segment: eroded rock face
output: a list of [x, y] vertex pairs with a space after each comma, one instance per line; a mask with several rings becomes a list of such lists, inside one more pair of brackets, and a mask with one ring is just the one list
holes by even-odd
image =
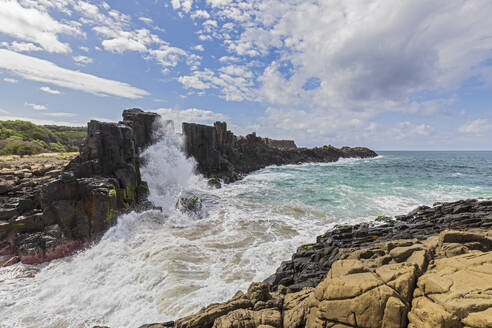
[[409, 322], [408, 326], [413, 328], [422, 327], [470, 327], [479, 328], [492, 327], [492, 238], [486, 235], [460, 232], [443, 232], [439, 239], [439, 246], [436, 252], [436, 258], [430, 265], [427, 271], [419, 278], [412, 303], [412, 309], [408, 316]]
[[239, 292], [229, 301], [211, 305], [190, 316], [155, 327], [198, 328], [233, 328], [279, 327], [292, 328], [309, 327], [313, 328], [336, 327], [443, 327], [491, 327], [492, 289], [492, 253], [490, 232], [482, 230], [476, 232], [444, 231], [440, 235], [421, 240], [411, 239], [376, 243], [370, 247], [358, 249], [342, 248], [339, 252], [340, 259], [334, 262], [325, 279], [314, 288], [308, 287], [294, 294], [283, 287], [272, 293], [266, 283], [253, 283], [246, 294]]
[[[146, 183], [141, 180], [139, 151], [152, 143], [152, 128], [159, 116], [154, 113], [147, 113], [137, 109], [131, 109], [123, 112], [124, 121], [117, 123], [111, 123], [92, 121], [88, 123], [88, 135], [79, 155], [43, 185], [38, 185], [35, 199], [37, 211], [25, 213], [18, 211], [21, 215], [0, 225], [0, 237], [4, 236], [0, 247], [12, 255], [17, 255], [24, 263], [38, 263], [67, 255], [80, 247], [84, 247], [101, 236], [116, 220], [117, 214], [134, 209], [143, 204], [146, 199], [148, 191]], [[33, 207], [26, 203], [18, 206]]]
[[140, 152], [152, 144], [154, 140], [153, 139], [155, 129], [155, 125], [160, 116], [156, 113], [150, 112], [145, 112], [140, 109], [132, 108], [123, 111], [123, 123], [131, 127], [133, 131], [135, 145], [137, 152]]
[[344, 157], [376, 157], [376, 153], [366, 148], [354, 148], [344, 147], [340, 149], [330, 146], [317, 147], [312, 149], [298, 148], [292, 140], [276, 140], [258, 137], [253, 133], [243, 137], [237, 137], [227, 130], [226, 122], [217, 122], [212, 126], [188, 123], [183, 123], [182, 130], [185, 137], [185, 150], [188, 155], [194, 157], [198, 164], [198, 170], [207, 177], [213, 177], [223, 179], [226, 183], [238, 180], [246, 174], [270, 165], [295, 164], [306, 162], [332, 162]]

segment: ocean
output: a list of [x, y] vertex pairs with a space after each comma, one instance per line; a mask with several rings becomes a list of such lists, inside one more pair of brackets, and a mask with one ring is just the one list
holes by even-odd
[[[145, 163], [142, 173], [150, 188], [150, 201], [164, 209], [123, 215], [118, 218], [118, 223], [94, 246], [73, 256], [36, 266], [17, 264], [0, 270], [0, 327], [90, 327], [100, 324], [116, 327], [137, 327], [141, 324], [171, 320], [190, 314], [213, 302], [225, 301], [241, 289], [245, 291], [251, 282], [264, 280], [303, 243], [313, 242], [317, 236], [336, 224], [370, 221], [381, 215], [391, 216], [406, 213], [422, 204], [431, 205], [435, 202], [492, 196], [492, 152], [418, 152], [380, 151], [378, 157], [370, 159], [343, 159], [334, 163], [274, 166], [252, 173], [242, 180], [219, 189], [209, 189], [205, 179], [194, 173], [194, 162], [181, 152], [182, 140], [172, 131], [160, 131], [161, 139], [144, 153]], [[203, 217], [183, 214], [175, 209], [176, 200], [182, 194], [195, 194], [203, 201]]]

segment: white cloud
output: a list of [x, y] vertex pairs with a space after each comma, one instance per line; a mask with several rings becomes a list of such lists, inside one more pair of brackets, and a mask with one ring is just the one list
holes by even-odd
[[6, 110], [0, 108], [0, 114], [7, 114], [10, 113]]
[[132, 86], [126, 83], [103, 78], [93, 75], [63, 68], [49, 61], [29, 56], [16, 53], [8, 50], [0, 49], [0, 68], [7, 70], [26, 79], [47, 83], [63, 87], [86, 92], [101, 96], [106, 95], [110, 95], [133, 99], [140, 98], [150, 94], [146, 91]]
[[102, 45], [105, 50], [120, 53], [128, 51], [135, 51], [140, 52], [145, 59], [150, 60], [154, 60], [163, 67], [163, 72], [167, 73], [170, 67], [175, 67], [180, 60], [192, 56], [182, 49], [172, 46], [167, 42], [160, 39], [157, 35], [152, 33], [147, 29], [140, 29], [131, 31], [127, 31], [114, 26], [97, 26], [92, 29], [106, 39], [102, 41]]
[[[22, 6], [15, 0], [9, 1], [0, 1], [0, 32], [8, 35], [28, 42], [32, 42], [38, 44], [44, 49], [49, 52], [64, 53], [70, 52], [71, 48], [67, 43], [61, 42], [58, 38], [58, 34], [79, 35], [83, 35], [80, 29], [74, 25], [70, 25], [66, 23], [61, 23], [51, 17], [47, 12], [37, 8], [27, 8]], [[26, 45], [17, 44], [21, 47], [26, 47]]]
[[[204, 27], [198, 34], [199, 40], [209, 40], [214, 38], [230, 51], [232, 55], [219, 58], [222, 63], [236, 60], [245, 65], [257, 65], [255, 76], [250, 79], [249, 98], [242, 98], [290, 108], [312, 110], [323, 109], [328, 113], [344, 111], [374, 114], [391, 111], [411, 112], [427, 116], [449, 114], [449, 108], [453, 101], [432, 98], [415, 100], [413, 96], [423, 91], [453, 91], [469, 78], [475, 78], [479, 81], [492, 78], [491, 70], [482, 65], [490, 56], [492, 41], [490, 34], [490, 15], [492, 3], [486, 0], [468, 1], [395, 1], [391, 0], [339, 1], [335, 0], [315, 1], [280, 0], [256, 1], [206, 0], [211, 9], [204, 13], [190, 12], [191, 19], [205, 18]], [[214, 83], [211, 79], [220, 78], [220, 71], [210, 68], [206, 71], [183, 74], [179, 79], [185, 88], [195, 88], [199, 90], [222, 88], [220, 83]], [[304, 89], [307, 80], [319, 78], [319, 86], [309, 90]], [[222, 95], [230, 94], [229, 84], [225, 84]], [[176, 1], [175, 9], [181, 10], [181, 1]]]
[[80, 46], [79, 49], [85, 52], [89, 52], [89, 48], [85, 46]]
[[10, 83], [18, 83], [18, 80], [17, 79], [9, 78], [3, 78], [3, 81]]
[[149, 25], [152, 24], [153, 20], [149, 18], [145, 17], [139, 17], [138, 19], [143, 22]]
[[45, 110], [48, 108], [44, 105], [37, 104], [26, 102], [25, 101], [24, 106], [25, 106], [33, 108], [34, 110], [41, 111]]
[[190, 108], [182, 110], [173, 109], [169, 108], [160, 108], [153, 111], [161, 115], [164, 119], [169, 120], [173, 120], [176, 127], [180, 127], [182, 122], [199, 123], [208, 123], [216, 121], [222, 121], [227, 120], [227, 116], [221, 113], [217, 113], [212, 111], [194, 108]]
[[223, 56], [219, 58], [219, 60], [221, 63], [228, 62], [236, 62], [240, 60], [236, 57], [230, 56]]
[[206, 19], [210, 18], [210, 16], [208, 12], [204, 10], [196, 10], [191, 14], [191, 18], [194, 19]]
[[391, 134], [394, 138], [401, 139], [405, 139], [409, 138], [413, 136], [424, 136], [426, 137], [431, 135], [435, 131], [430, 125], [426, 124], [417, 124], [408, 121], [404, 121], [397, 124], [391, 129]]
[[480, 136], [492, 131], [492, 123], [489, 123], [488, 119], [477, 119], [475, 120], [469, 121], [459, 126], [458, 129], [459, 132], [464, 134]]
[[53, 94], [57, 95], [62, 93], [59, 90], [53, 89], [48, 86], [42, 86], [44, 87], [40, 87], [40, 90], [47, 93]]
[[74, 113], [56, 112], [51, 112], [49, 113], [44, 113], [44, 115], [56, 117], [75, 117], [79, 115]]
[[197, 46], [193, 47], [193, 49], [199, 51], [203, 51], [205, 50], [203, 46], [204, 45], [195, 45]]
[[0, 44], [8, 49], [18, 52], [40, 51], [44, 49], [32, 43], [20, 42], [15, 41], [10, 44], [7, 42], [3, 42]]
[[85, 65], [89, 64], [93, 62], [93, 59], [89, 57], [80, 55], [78, 56], [74, 56], [73, 59], [78, 65]]
[[199, 90], [216, 89], [221, 91], [221, 97], [229, 101], [255, 100], [256, 96], [253, 89], [253, 75], [245, 66], [229, 65], [220, 68], [218, 74], [208, 69], [203, 70], [205, 71], [194, 71], [191, 75], [187, 75], [178, 77], [178, 81], [182, 84], [185, 89], [194, 89]]
[[167, 44], [162, 44], [158, 49], [154, 49], [148, 50], [148, 55], [145, 59], [153, 59], [157, 61], [163, 68], [163, 72], [166, 73], [169, 67], [173, 67], [176, 66], [180, 59], [188, 55], [185, 51], [179, 48], [173, 47]]
[[171, 0], [171, 4], [173, 8], [173, 9], [177, 10], [179, 9], [187, 13], [190, 12], [191, 9], [193, 4], [193, 0]]

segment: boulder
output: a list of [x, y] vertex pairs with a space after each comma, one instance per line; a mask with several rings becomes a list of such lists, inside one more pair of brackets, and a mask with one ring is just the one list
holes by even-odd
[[214, 177], [212, 177], [208, 179], [208, 185], [217, 189], [220, 189], [222, 187], [221, 183], [219, 179]]
[[200, 217], [202, 216], [203, 206], [201, 201], [200, 198], [195, 195], [190, 195], [192, 196], [180, 196], [176, 204], [176, 208], [180, 210], [181, 212], [189, 214]]

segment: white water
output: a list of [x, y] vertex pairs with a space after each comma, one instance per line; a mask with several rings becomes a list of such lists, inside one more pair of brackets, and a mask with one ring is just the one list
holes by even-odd
[[[0, 328], [89, 327], [100, 324], [112, 327], [137, 327], [141, 324], [171, 320], [191, 313], [208, 304], [228, 299], [239, 289], [246, 289], [252, 281], [262, 280], [275, 271], [282, 260], [287, 260], [300, 244], [314, 241], [315, 236], [322, 233], [335, 223], [361, 221], [372, 215], [406, 213], [418, 204], [490, 194], [492, 184], [485, 177], [483, 186], [463, 180], [451, 180], [447, 177], [429, 178], [425, 169], [418, 166], [421, 161], [416, 161], [415, 172], [406, 179], [407, 165], [413, 157], [398, 159], [388, 155], [371, 160], [345, 160], [337, 163], [271, 167], [248, 176], [244, 180], [217, 190], [208, 188], [204, 179], [193, 174], [194, 163], [182, 154], [180, 138], [164, 123], [159, 131], [160, 141], [145, 152], [146, 165], [142, 170], [143, 179], [149, 183], [151, 201], [164, 210], [120, 216], [116, 226], [109, 230], [97, 245], [77, 255], [39, 266], [16, 265], [0, 269]], [[177, 212], [174, 208], [179, 193], [196, 193], [203, 201], [209, 216], [199, 220]], [[446, 171], [438, 167], [433, 174], [438, 175]], [[392, 176], [398, 167], [404, 172]], [[427, 175], [418, 176], [420, 171]]]
[[[0, 327], [89, 327], [100, 324], [116, 327], [137, 327], [141, 324], [169, 320], [191, 313], [212, 302], [227, 300], [239, 289], [246, 289], [250, 282], [264, 279], [273, 272], [281, 261], [287, 259], [299, 244], [312, 238], [319, 231], [323, 215], [294, 202], [280, 208], [268, 208], [239, 199], [241, 194], [250, 192], [246, 183], [231, 185], [218, 190], [209, 189], [204, 179], [193, 174], [194, 163], [181, 152], [181, 139], [164, 125], [159, 131], [160, 141], [145, 151], [146, 167], [142, 169], [143, 179], [149, 183], [151, 201], [157, 206], [162, 206], [164, 212], [154, 211], [124, 215], [118, 218], [118, 224], [109, 230], [98, 244], [79, 254], [39, 266], [17, 265], [0, 269]], [[207, 209], [209, 215], [201, 220], [184, 215], [173, 208], [181, 192], [192, 192], [199, 195]], [[311, 225], [302, 224], [309, 217]]]

